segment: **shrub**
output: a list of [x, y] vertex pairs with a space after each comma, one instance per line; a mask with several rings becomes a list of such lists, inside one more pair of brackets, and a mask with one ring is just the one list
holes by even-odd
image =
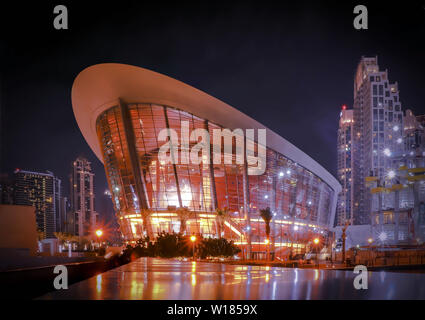
[[[193, 255], [193, 244], [190, 240], [190, 236], [185, 236], [181, 234], [161, 232], [157, 237], [155, 242], [150, 241], [149, 237], [139, 239], [135, 247], [128, 245], [120, 257], [120, 260], [126, 263], [140, 257], [153, 257], [157, 256], [166, 258], [181, 257], [189, 257]], [[230, 257], [240, 252], [240, 250], [233, 242], [223, 238], [216, 239], [214, 238], [208, 238], [206, 239], [200, 238], [195, 247], [195, 255], [202, 258], [211, 257]]]
[[241, 251], [233, 242], [228, 240], [224, 238], [215, 239], [215, 238], [202, 239], [199, 249], [199, 255], [201, 258], [205, 258], [209, 256], [216, 257], [222, 256], [227, 257], [233, 256]]

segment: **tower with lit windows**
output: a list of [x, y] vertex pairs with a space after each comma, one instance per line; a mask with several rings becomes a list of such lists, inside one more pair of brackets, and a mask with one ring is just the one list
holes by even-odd
[[339, 193], [335, 224], [339, 226], [344, 225], [346, 221], [352, 219], [352, 202], [353, 196], [352, 191], [352, 173], [353, 159], [352, 155], [353, 151], [352, 148], [353, 126], [353, 110], [348, 110], [344, 104], [341, 111], [338, 131], [337, 144], [337, 177], [342, 186], [342, 190], [340, 194]]
[[353, 212], [354, 224], [371, 224], [371, 195], [365, 184], [365, 177], [374, 176], [384, 182], [387, 175], [392, 166], [392, 155], [402, 147], [403, 116], [397, 83], [390, 83], [387, 70], [383, 71], [379, 69], [377, 57], [362, 57], [357, 69], [354, 80], [353, 129], [353, 167], [352, 171], [353, 181]]
[[411, 110], [406, 110], [403, 129], [403, 136], [396, 139], [399, 148], [395, 148], [389, 157], [391, 161], [391, 166], [385, 176], [379, 179], [374, 177], [367, 178], [371, 184], [372, 204], [372, 230], [382, 244], [421, 244], [425, 239], [425, 133], [420, 117], [415, 117]]
[[96, 227], [98, 214], [95, 210], [94, 193], [94, 174], [91, 169], [91, 164], [86, 158], [78, 157], [72, 164], [72, 169], [70, 177], [70, 207], [71, 214], [68, 223], [68, 232], [81, 236], [86, 236], [91, 234]]
[[25, 205], [35, 207], [36, 221], [37, 228], [43, 238], [54, 238], [54, 233], [58, 231], [58, 226], [61, 222], [61, 217], [63, 217], [63, 213], [61, 204], [62, 200], [61, 193], [61, 180], [48, 171], [44, 173], [28, 171], [18, 169], [14, 172], [15, 184], [15, 205]]

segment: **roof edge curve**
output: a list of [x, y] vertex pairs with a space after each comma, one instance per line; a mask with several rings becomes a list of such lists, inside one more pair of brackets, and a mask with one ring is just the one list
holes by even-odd
[[88, 67], [80, 72], [75, 79], [71, 90], [72, 106], [77, 123], [85, 139], [102, 163], [103, 159], [97, 137], [96, 128], [97, 117], [104, 111], [117, 104], [119, 98], [128, 103], [149, 103], [163, 105], [180, 109], [229, 129], [266, 129], [267, 134], [267, 146], [275, 151], [280, 153], [315, 174], [328, 184], [338, 194], [341, 190], [341, 186], [334, 176], [308, 155], [288, 141], [244, 113], [202, 91], [180, 81], [159, 73], [146, 69], [130, 65], [114, 63], [103, 63]]

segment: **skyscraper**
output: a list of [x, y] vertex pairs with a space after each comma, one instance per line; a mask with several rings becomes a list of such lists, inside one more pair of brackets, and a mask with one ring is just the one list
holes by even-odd
[[96, 228], [97, 220], [97, 214], [95, 210], [94, 195], [94, 174], [91, 170], [91, 164], [86, 158], [78, 157], [72, 164], [72, 171], [70, 177], [70, 218], [68, 222], [68, 232], [81, 236], [88, 236]]
[[404, 120], [403, 137], [397, 138], [398, 148], [394, 150], [389, 158], [392, 162], [392, 166], [384, 178], [371, 177], [367, 179], [372, 197], [372, 206], [371, 210], [372, 222], [372, 233], [378, 244], [391, 245], [421, 244], [425, 239], [425, 134], [423, 126], [419, 122], [420, 118], [415, 117], [411, 110], [406, 110]]
[[17, 169], [15, 172], [15, 204], [20, 205], [27, 205], [35, 207], [36, 221], [37, 229], [42, 232], [44, 238], [54, 238], [54, 232], [56, 232], [57, 221], [62, 214], [61, 211], [61, 181], [59, 178], [55, 177], [53, 173], [48, 171], [45, 173], [34, 172]]
[[14, 190], [15, 188], [13, 180], [6, 174], [4, 174], [0, 173], [0, 204], [14, 204], [15, 199], [14, 194]]
[[372, 175], [383, 179], [391, 167], [391, 154], [400, 147], [397, 143], [398, 139], [402, 137], [403, 119], [402, 107], [399, 97], [398, 83], [390, 83], [387, 70], [383, 71], [379, 69], [377, 57], [362, 57], [356, 72], [354, 82], [354, 103], [353, 107], [354, 123], [353, 154], [353, 212], [354, 224], [369, 224], [371, 220], [370, 211], [371, 201], [370, 194], [365, 185], [365, 177]]
[[340, 118], [337, 141], [337, 177], [342, 186], [342, 190], [338, 198], [338, 202], [335, 225], [344, 225], [346, 221], [352, 219], [352, 201], [353, 197], [352, 180], [352, 175], [353, 159], [352, 155], [353, 151], [352, 147], [353, 127], [353, 110], [347, 110], [346, 106], [344, 105], [340, 114]]

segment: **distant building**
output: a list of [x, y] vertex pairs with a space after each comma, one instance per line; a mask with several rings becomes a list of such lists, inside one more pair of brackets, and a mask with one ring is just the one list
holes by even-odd
[[424, 128], [425, 128], [425, 115], [418, 115], [420, 116], [416, 116], [416, 120], [421, 127]]
[[95, 210], [94, 191], [94, 174], [91, 170], [91, 164], [86, 158], [78, 157], [72, 164], [72, 169], [70, 177], [70, 216], [68, 222], [68, 232], [81, 236], [89, 236], [96, 227], [98, 214]]
[[13, 179], [6, 174], [0, 174], [0, 204], [7, 204], [11, 205], [14, 204], [15, 200], [15, 194], [14, 196], [15, 188]]
[[59, 203], [60, 209], [57, 216], [56, 223], [56, 232], [60, 232], [64, 233], [69, 231], [67, 227], [68, 223], [69, 205], [69, 201], [67, 197], [61, 197]]
[[57, 230], [57, 222], [63, 214], [61, 211], [61, 181], [59, 178], [55, 177], [53, 173], [48, 171], [45, 173], [34, 172], [17, 169], [15, 172], [15, 205], [35, 206], [36, 224], [38, 230], [42, 232], [44, 238], [54, 238], [54, 234]]
[[353, 151], [352, 147], [353, 127], [354, 123], [353, 118], [353, 110], [347, 110], [345, 105], [344, 105], [340, 114], [340, 118], [337, 141], [337, 177], [342, 186], [342, 190], [338, 198], [338, 202], [336, 214], [336, 219], [335, 223], [339, 226], [344, 225], [346, 221], [351, 221], [352, 215], [352, 201], [353, 197], [352, 180], [352, 175], [353, 159], [352, 155]]
[[403, 116], [397, 83], [389, 83], [388, 72], [379, 70], [377, 57], [362, 57], [356, 71], [354, 83], [354, 100], [353, 111], [354, 126], [353, 149], [353, 166], [352, 170], [353, 182], [353, 212], [354, 224], [371, 224], [371, 199], [369, 191], [365, 185], [365, 177], [374, 176], [380, 179], [384, 178], [392, 166], [391, 155], [401, 147], [399, 142], [403, 132]]
[[390, 155], [391, 167], [385, 177], [371, 177], [367, 178], [372, 196], [372, 229], [378, 243], [395, 245], [404, 244], [419, 244], [425, 241], [425, 132], [423, 126], [413, 114], [411, 110], [407, 110], [404, 120], [403, 137], [397, 139], [401, 147]]

